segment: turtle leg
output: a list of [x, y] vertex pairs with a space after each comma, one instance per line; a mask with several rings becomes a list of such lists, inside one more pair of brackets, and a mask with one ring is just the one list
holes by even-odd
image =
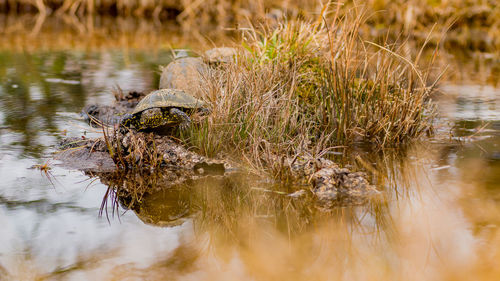
[[139, 120], [141, 129], [152, 128], [153, 128], [165, 125], [165, 121], [163, 117], [162, 110], [159, 108], [152, 108], [143, 111]]
[[181, 120], [180, 126], [182, 129], [186, 128], [190, 125], [191, 121], [191, 120], [187, 114], [181, 110], [177, 108], [171, 108], [169, 112], [172, 115]]
[[121, 117], [121, 119], [119, 123], [119, 129], [120, 133], [125, 134], [130, 128], [130, 127], [134, 126], [135, 121], [136, 117], [134, 115], [130, 114], [127, 113]]

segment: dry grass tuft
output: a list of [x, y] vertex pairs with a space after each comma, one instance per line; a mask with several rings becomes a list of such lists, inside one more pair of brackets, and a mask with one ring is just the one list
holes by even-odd
[[366, 20], [365, 13], [354, 11], [341, 17], [337, 12], [333, 17], [313, 23], [301, 21], [285, 22], [275, 28], [252, 28], [244, 33], [238, 63], [229, 64], [211, 73], [207, 77], [206, 99], [213, 106], [212, 113], [181, 137], [204, 154], [211, 156], [221, 153], [240, 156], [259, 171], [266, 170], [275, 175], [285, 175], [284, 171], [289, 162], [284, 159], [292, 159], [304, 154], [319, 156], [335, 146], [367, 141], [378, 148], [401, 144], [432, 131], [433, 112], [429, 97], [436, 82], [429, 83], [428, 72], [418, 69], [419, 55], [413, 58], [403, 52], [405, 44], [381, 45], [368, 42], [360, 35], [359, 28]]
[[107, 150], [116, 165], [118, 169], [131, 170], [137, 171], [144, 170], [148, 170], [152, 171], [160, 167], [163, 162], [163, 155], [160, 149], [159, 150], [155, 139], [155, 135], [151, 133], [144, 133], [140, 132], [125, 135], [117, 130], [110, 130], [104, 127], [103, 128], [103, 135]]

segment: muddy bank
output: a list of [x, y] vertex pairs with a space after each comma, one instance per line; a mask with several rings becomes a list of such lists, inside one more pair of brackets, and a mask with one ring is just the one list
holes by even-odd
[[[136, 168], [135, 170], [152, 170], [156, 168], [163, 171], [180, 171], [187, 176], [191, 176], [207, 174], [224, 174], [225, 170], [230, 171], [236, 169], [224, 161], [208, 159], [186, 149], [181, 145], [177, 143], [168, 136], [161, 136], [150, 133], [132, 133], [130, 132], [124, 135], [116, 136], [116, 140], [120, 139], [123, 151], [121, 156], [114, 155], [110, 153], [110, 147], [106, 142], [105, 138], [90, 139], [72, 138], [63, 139], [59, 144], [59, 151], [53, 156], [57, 160], [62, 161], [63, 166], [88, 172], [100, 173], [109, 172], [120, 170], [128, 170]], [[146, 155], [134, 150], [125, 150], [133, 145], [137, 147], [145, 148], [154, 143], [156, 155]], [[152, 163], [150, 158], [154, 158], [156, 162]], [[151, 153], [153, 152], [144, 150], [143, 153]], [[119, 157], [123, 157], [121, 161]]]
[[[121, 147], [125, 152], [122, 157], [112, 156], [104, 138], [92, 139], [66, 138], [59, 144], [60, 152], [56, 153], [54, 158], [61, 161], [63, 166], [84, 171], [90, 175], [97, 176], [104, 184], [117, 188], [113, 191], [118, 193], [125, 198], [129, 198], [132, 193], [136, 197], [153, 191], [179, 185], [208, 176], [220, 176], [224, 177], [236, 173], [245, 173], [243, 168], [234, 165], [224, 160], [217, 160], [206, 158], [186, 149], [168, 136], [162, 136], [151, 133], [129, 133], [119, 137]], [[346, 168], [342, 168], [332, 161], [323, 158], [315, 159], [301, 156], [300, 160], [289, 159], [296, 181], [294, 185], [301, 187], [288, 195], [297, 198], [301, 198], [310, 194], [315, 196], [319, 205], [327, 207], [349, 204], [363, 204], [370, 198], [381, 193], [368, 180], [368, 176], [362, 172], [353, 172]], [[154, 150], [144, 150], [138, 151], [136, 147], [154, 147]], [[136, 149], [125, 150], [132, 147]]]
[[108, 151], [104, 141], [100, 139], [98, 139], [64, 138], [58, 145], [59, 151], [54, 154], [54, 159], [61, 161], [63, 166], [71, 169], [75, 169], [87, 172], [110, 172], [116, 170], [116, 166]]

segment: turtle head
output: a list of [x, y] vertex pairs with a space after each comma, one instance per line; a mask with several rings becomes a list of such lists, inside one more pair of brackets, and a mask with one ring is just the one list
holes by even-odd
[[134, 115], [128, 113], [124, 115], [123, 116], [121, 119], [120, 124], [123, 128], [124, 127], [130, 128], [132, 125], [135, 118], [134, 119]]

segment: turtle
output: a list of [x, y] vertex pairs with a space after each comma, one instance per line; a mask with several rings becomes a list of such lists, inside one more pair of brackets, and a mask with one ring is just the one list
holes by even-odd
[[191, 124], [191, 118], [187, 115], [197, 110], [204, 112], [208, 111], [203, 101], [197, 99], [183, 91], [178, 89], [161, 89], [153, 91], [143, 98], [137, 105], [132, 112], [123, 116], [120, 125], [127, 128], [133, 127], [137, 130], [153, 129], [160, 127], [170, 127], [179, 125], [183, 129]]

